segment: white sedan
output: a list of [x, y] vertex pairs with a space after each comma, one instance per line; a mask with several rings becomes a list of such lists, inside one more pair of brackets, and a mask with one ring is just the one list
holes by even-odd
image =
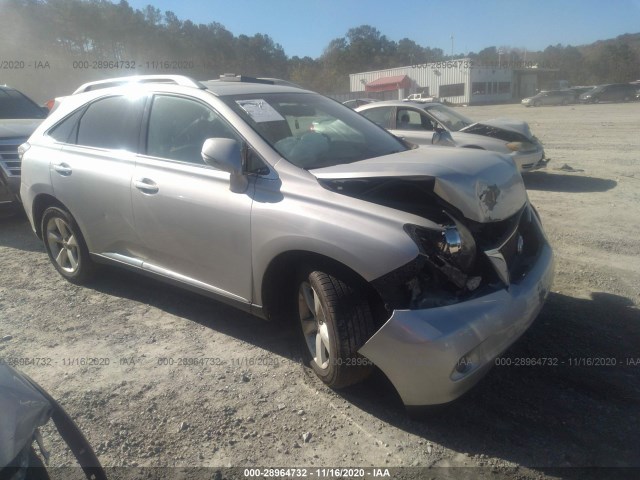
[[[531, 132], [527, 122], [507, 119], [495, 119], [478, 122], [469, 119], [454, 109], [438, 103], [425, 103], [404, 100], [378, 102], [356, 108], [357, 111], [375, 123], [385, 128], [395, 135], [417, 145], [433, 145], [434, 133], [443, 130], [450, 133], [450, 146], [481, 149], [507, 154], [512, 158], [522, 173], [545, 167], [549, 160], [545, 158], [543, 146]], [[448, 138], [448, 135], [436, 135], [436, 138]]]

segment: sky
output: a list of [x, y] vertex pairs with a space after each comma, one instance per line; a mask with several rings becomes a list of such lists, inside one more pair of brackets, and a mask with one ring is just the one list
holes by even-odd
[[127, 0], [134, 9], [141, 9], [150, 4], [164, 11], [172, 11], [182, 20], [190, 20], [196, 24], [218, 22], [236, 36], [243, 34], [251, 36], [257, 33], [266, 34], [283, 47], [287, 56], [318, 58], [332, 39], [345, 36], [349, 29], [365, 24], [373, 26], [389, 39], [396, 41], [406, 37], [425, 47], [440, 48], [447, 54], [451, 54], [453, 37], [453, 51], [456, 55], [479, 51], [490, 46], [505, 46], [536, 51], [557, 44], [577, 46], [615, 37], [623, 33], [640, 33], [640, 0], [481, 0], [405, 0], [401, 1], [385, 0], [195, 0], [188, 1], [152, 0]]

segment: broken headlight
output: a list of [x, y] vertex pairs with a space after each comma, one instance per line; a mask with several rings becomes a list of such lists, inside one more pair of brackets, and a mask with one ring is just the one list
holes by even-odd
[[471, 232], [463, 225], [453, 219], [454, 225], [443, 226], [441, 230], [432, 230], [418, 226], [409, 224], [405, 225], [405, 230], [418, 246], [422, 255], [426, 255], [431, 260], [439, 263], [443, 261], [454, 266], [463, 272], [469, 272], [475, 263], [476, 255], [476, 245]]
[[439, 231], [410, 224], [405, 225], [404, 229], [418, 246], [421, 254], [426, 259], [428, 264], [442, 275], [458, 289], [470, 291], [476, 290], [480, 285], [482, 278], [474, 274], [476, 259], [476, 244], [470, 231], [461, 223], [450, 217], [454, 224], [444, 225]]
[[506, 144], [506, 145], [509, 150], [513, 151], [526, 152], [534, 151], [538, 148], [534, 143], [528, 142], [510, 142]]

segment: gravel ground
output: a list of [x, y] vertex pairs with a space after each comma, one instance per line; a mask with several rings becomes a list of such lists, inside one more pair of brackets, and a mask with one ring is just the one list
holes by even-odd
[[[495, 367], [483, 381], [463, 398], [418, 420], [408, 418], [396, 394], [381, 373], [361, 385], [337, 393], [327, 389], [299, 360], [300, 354], [288, 329], [262, 321], [214, 301], [123, 271], [106, 268], [89, 288], [66, 283], [51, 266], [43, 248], [22, 215], [0, 217], [0, 358], [50, 358], [45, 366], [25, 365], [20, 367], [59, 401], [82, 429], [105, 467], [216, 467], [191, 472], [192, 478], [233, 476], [225, 467], [305, 467], [309, 469], [337, 467], [406, 467], [389, 471], [393, 477], [518, 479], [634, 477], [640, 470], [580, 470], [575, 467], [640, 467], [640, 135], [640, 103], [531, 108], [514, 105], [464, 108], [464, 113], [473, 118], [511, 117], [527, 120], [553, 160], [546, 171], [527, 175], [525, 181], [557, 254], [557, 275], [552, 294], [533, 327], [501, 358], [507, 365]], [[52, 426], [44, 429], [44, 441], [52, 450], [51, 466], [61, 467], [76, 465]], [[519, 366], [520, 359], [545, 358], [556, 365]], [[79, 472], [54, 469], [59, 478], [70, 478]], [[157, 469], [168, 476], [177, 474], [177, 469]], [[566, 164], [579, 172], [555, 170]], [[140, 478], [148, 478], [150, 470], [139, 470]], [[92, 365], [83, 365], [85, 358], [95, 359]]]

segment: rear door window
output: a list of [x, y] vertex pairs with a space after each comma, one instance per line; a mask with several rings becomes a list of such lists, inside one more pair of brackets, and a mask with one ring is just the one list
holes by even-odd
[[139, 138], [140, 127], [146, 96], [140, 96], [133, 97], [127, 96], [114, 96], [95, 101], [88, 108], [80, 120], [78, 129], [77, 140], [78, 145], [117, 150], [124, 150], [137, 153]]

